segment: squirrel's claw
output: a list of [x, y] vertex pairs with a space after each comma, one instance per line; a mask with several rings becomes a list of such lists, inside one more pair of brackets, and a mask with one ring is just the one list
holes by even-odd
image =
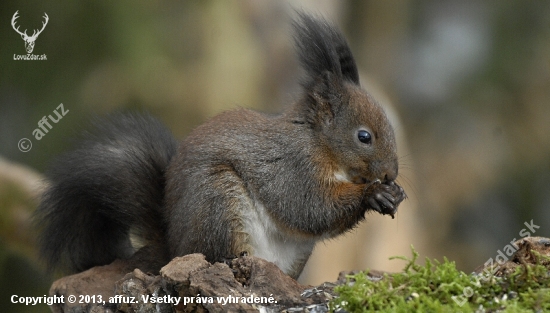
[[367, 201], [371, 209], [373, 209], [378, 212], [378, 213], [383, 214], [382, 210], [375, 199], [373, 198], [369, 198]]

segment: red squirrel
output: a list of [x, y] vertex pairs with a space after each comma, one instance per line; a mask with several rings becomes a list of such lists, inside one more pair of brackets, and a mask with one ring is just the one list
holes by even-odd
[[[244, 252], [271, 261], [287, 274], [295, 278], [299, 276], [316, 242], [339, 235], [353, 228], [371, 211], [394, 216], [400, 203], [406, 198], [405, 192], [395, 181], [398, 175], [395, 133], [383, 109], [360, 85], [358, 72], [353, 56], [343, 35], [327, 21], [300, 12], [293, 25], [295, 42], [300, 62], [306, 73], [296, 100], [279, 116], [269, 116], [243, 108], [220, 114], [195, 129], [179, 144], [161, 123], [150, 115], [118, 114], [96, 121], [94, 129], [87, 133], [75, 149], [58, 158], [47, 174], [50, 183], [41, 200], [36, 216], [41, 232], [39, 239], [40, 253], [51, 267], [65, 267], [74, 272], [109, 263], [116, 259], [128, 259], [144, 270], [156, 272], [173, 257], [202, 252], [211, 263]], [[136, 239], [142, 243], [140, 248], [135, 243]]]

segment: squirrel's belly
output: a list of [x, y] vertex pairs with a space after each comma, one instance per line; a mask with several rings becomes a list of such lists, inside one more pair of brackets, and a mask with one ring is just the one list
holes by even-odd
[[249, 243], [253, 251], [250, 251], [253, 255], [274, 263], [285, 273], [291, 276], [295, 276], [300, 273], [305, 263], [309, 257], [318, 238], [311, 237], [307, 238], [296, 238], [296, 235], [287, 234], [279, 228], [266, 211], [265, 206], [261, 203], [255, 202], [252, 210], [243, 214], [244, 230], [249, 235]]

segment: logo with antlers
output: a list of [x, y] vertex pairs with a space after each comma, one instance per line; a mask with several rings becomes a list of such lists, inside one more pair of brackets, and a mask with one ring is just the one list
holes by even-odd
[[19, 31], [19, 27], [16, 28], [16, 19], [19, 18], [18, 14], [17, 10], [13, 16], [11, 23], [14, 30], [21, 35], [22, 38], [25, 42], [25, 46], [26, 50], [29, 54], [33, 51], [35, 44], [35, 42], [39, 34], [43, 31], [49, 20], [49, 16], [45, 13], [44, 14], [45, 22], [44, 20], [42, 28], [38, 31], [34, 29], [32, 36], [28, 36], [26, 32], [27, 30], [23, 32]]

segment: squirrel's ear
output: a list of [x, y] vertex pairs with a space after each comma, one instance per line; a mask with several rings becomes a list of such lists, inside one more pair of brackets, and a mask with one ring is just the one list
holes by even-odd
[[307, 95], [304, 105], [306, 118], [309, 123], [315, 127], [320, 126], [332, 124], [335, 116], [341, 107], [342, 103], [342, 89], [341, 78], [337, 77], [332, 73], [328, 71], [325, 71], [314, 80], [309, 88], [306, 89]]
[[294, 21], [295, 37], [295, 43], [301, 64], [306, 73], [305, 78], [301, 83], [306, 96], [304, 101], [300, 103], [304, 117], [308, 123], [314, 127], [330, 124], [343, 106], [342, 96], [346, 94], [344, 88], [344, 81], [359, 85], [358, 71], [352, 54], [344, 37], [338, 29], [323, 19], [313, 17], [302, 12], [298, 12], [298, 18]]

